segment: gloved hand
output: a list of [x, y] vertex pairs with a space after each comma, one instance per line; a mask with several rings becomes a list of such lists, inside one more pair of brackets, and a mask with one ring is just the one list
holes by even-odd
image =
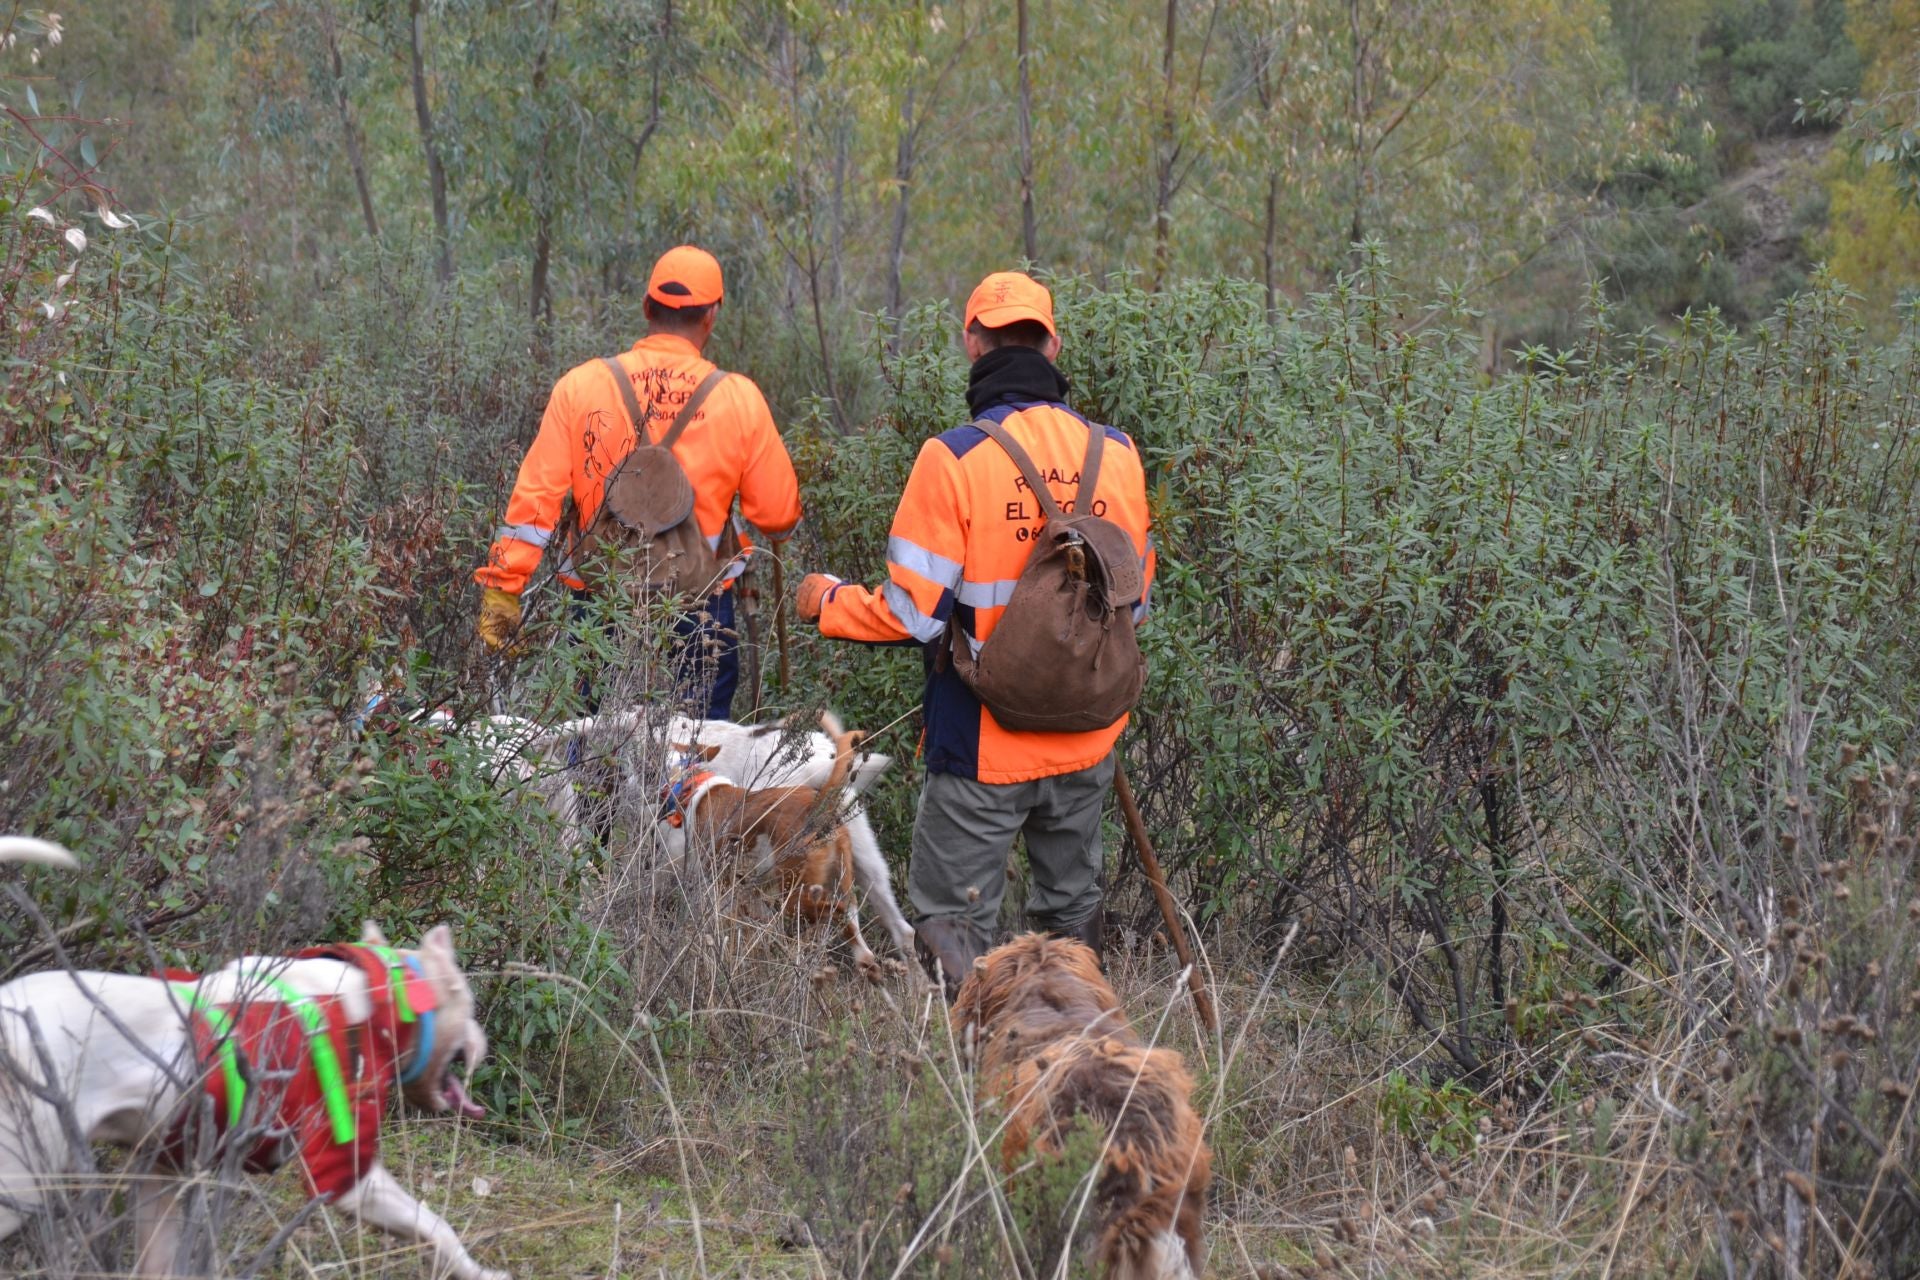
[[795, 596], [795, 614], [801, 621], [815, 623], [819, 620], [823, 603], [831, 589], [841, 584], [842, 580], [830, 574], [812, 573], [805, 576], [798, 586]]
[[501, 653], [512, 640], [520, 627], [522, 616], [522, 606], [519, 596], [498, 588], [489, 588], [484, 591], [476, 630], [489, 652]]

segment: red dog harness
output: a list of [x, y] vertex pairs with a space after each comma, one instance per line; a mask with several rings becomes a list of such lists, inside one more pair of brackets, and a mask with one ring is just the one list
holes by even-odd
[[[197, 976], [170, 970], [165, 975], [189, 1009], [197, 1054], [217, 1133], [223, 1136], [240, 1126], [252, 1093], [251, 1123], [267, 1130], [243, 1161], [249, 1173], [277, 1169], [297, 1149], [311, 1193], [330, 1202], [355, 1186], [379, 1157], [379, 1127], [388, 1093], [396, 1083], [409, 1083], [424, 1073], [432, 1048], [436, 995], [415, 962], [389, 948], [341, 944], [305, 950], [293, 958], [334, 960], [358, 967], [366, 976], [372, 1012], [364, 1021], [351, 1021], [342, 997], [307, 997], [270, 972], [247, 975], [266, 989], [259, 997], [227, 1005], [207, 1003], [192, 984]], [[184, 1116], [167, 1153], [178, 1164], [187, 1152]]]

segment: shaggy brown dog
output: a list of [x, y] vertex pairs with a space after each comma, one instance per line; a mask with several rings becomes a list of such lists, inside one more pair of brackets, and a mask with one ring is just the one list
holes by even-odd
[[880, 962], [864, 942], [853, 897], [853, 846], [842, 809], [842, 793], [865, 736], [857, 731], [845, 731], [830, 714], [821, 720], [834, 745], [835, 758], [825, 787], [794, 786], [748, 790], [717, 774], [695, 778], [684, 807], [687, 836], [711, 843], [724, 874], [735, 881], [748, 880], [778, 899], [784, 911], [807, 923], [839, 918], [852, 944], [855, 962], [862, 972], [875, 976]]
[[1007, 1113], [1002, 1149], [1003, 1167], [1010, 1172], [1029, 1154], [1057, 1154], [1074, 1116], [1088, 1115], [1110, 1134], [1097, 1193], [1102, 1218], [1095, 1255], [1110, 1280], [1186, 1280], [1199, 1275], [1204, 1261], [1202, 1218], [1210, 1175], [1210, 1154], [1190, 1102], [1192, 1083], [1178, 1052], [1146, 1046], [1130, 1026], [1092, 951], [1084, 943], [1037, 934], [1024, 935], [987, 953], [963, 982], [950, 1015], [957, 1039], [970, 1044], [984, 1090], [999, 1098]]

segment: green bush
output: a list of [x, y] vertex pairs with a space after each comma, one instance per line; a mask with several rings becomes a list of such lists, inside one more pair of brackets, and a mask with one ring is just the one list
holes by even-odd
[[[1716, 777], [1736, 796], [1770, 768], [1790, 657], [1830, 681], [1854, 670], [1819, 741], [1892, 730], [1911, 719], [1912, 677], [1897, 657], [1912, 585], [1881, 568], [1908, 536], [1909, 426], [1920, 412], [1911, 383], [1888, 376], [1908, 354], [1862, 351], [1837, 285], [1787, 304], [1749, 345], [1712, 318], [1688, 317], [1672, 341], [1617, 333], [1603, 314], [1579, 351], [1518, 353], [1522, 373], [1488, 383], [1474, 370], [1475, 346], [1444, 314], [1414, 334], [1377, 248], [1366, 269], [1276, 327], [1256, 290], [1223, 282], [1150, 295], [1135, 288], [1056, 282], [1077, 405], [1133, 434], [1148, 464], [1162, 568], [1144, 638], [1153, 675], [1126, 750], [1149, 820], [1206, 919], [1261, 928], [1308, 911], [1323, 943], [1359, 946], [1460, 1069], [1478, 1075], [1511, 1046], [1502, 1013], [1530, 948], [1591, 928], [1618, 903], [1614, 946], [1653, 946], [1634, 874], [1613, 860], [1623, 848], [1658, 847], [1664, 818], [1591, 812], [1594, 761], [1658, 781], [1661, 764], [1642, 747], [1668, 733], [1676, 644], [1711, 655], [1714, 679], [1740, 691], [1740, 734], [1721, 744]], [[798, 447], [823, 565], [876, 578], [891, 505], [920, 440], [961, 420], [951, 316], [915, 315], [889, 373], [894, 407], [857, 441], [809, 432]], [[906, 657], [847, 664], [809, 642], [807, 686], [864, 724], [890, 722], [916, 682]], [[1584, 888], [1577, 902], [1521, 912], [1514, 883], [1544, 861]], [[903, 844], [905, 812], [891, 809], [890, 844]], [[1685, 868], [1666, 867], [1662, 883], [1678, 888]]]
[[[0, 212], [13, 245], [9, 318], [28, 335], [0, 415], [0, 602], [10, 619], [0, 638], [0, 828], [59, 838], [82, 855], [86, 874], [41, 881], [79, 963], [134, 968], [150, 962], [149, 941], [169, 963], [209, 967], [242, 950], [282, 950], [357, 934], [362, 918], [377, 918], [399, 939], [451, 918], [469, 964], [485, 972], [515, 961], [570, 974], [607, 1007], [607, 943], [578, 910], [591, 869], [583, 855], [565, 855], [539, 802], [501, 791], [481, 752], [416, 725], [357, 739], [347, 728], [374, 682], [402, 672], [415, 693], [470, 715], [481, 697], [465, 666], [470, 643], [467, 573], [485, 536], [477, 506], [498, 504], [499, 466], [457, 446], [479, 423], [513, 420], [472, 391], [492, 378], [456, 361], [435, 388], [394, 373], [387, 385], [416, 390], [411, 399], [387, 405], [351, 361], [375, 346], [311, 364], [261, 346], [233, 314], [219, 283], [197, 280], [160, 223], [116, 232], [66, 212], [40, 169], [18, 169]], [[552, 1088], [566, 1041], [596, 1032], [553, 1017], [526, 983], [484, 984], [508, 1051], [494, 1100], [508, 1102]], [[44, 962], [49, 952], [29, 921], [0, 913], [0, 953], [15, 965]], [[37, 199], [92, 227], [92, 243], [58, 287], [74, 252], [59, 227], [25, 215]], [[462, 328], [458, 308], [438, 337], [458, 330], [488, 370], [520, 367], [500, 352], [501, 328]], [[39, 304], [49, 295], [65, 304], [54, 319]]]
[[961, 1084], [928, 1059], [928, 1045], [895, 1054], [863, 1051], [849, 1038], [823, 1034], [793, 1084], [788, 1114], [795, 1119], [780, 1133], [778, 1164], [770, 1171], [795, 1215], [791, 1242], [811, 1246], [840, 1275], [1079, 1277], [1092, 1274], [1086, 1254], [1101, 1210], [1086, 1186], [1104, 1147], [1105, 1133], [1082, 1116], [1070, 1128], [1057, 1155], [1037, 1158], [1002, 1181], [997, 1107], [985, 1104], [973, 1115]]

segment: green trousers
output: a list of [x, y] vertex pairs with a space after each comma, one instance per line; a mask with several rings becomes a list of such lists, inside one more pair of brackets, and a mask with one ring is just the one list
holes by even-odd
[[988, 784], [944, 773], [928, 774], [920, 798], [912, 842], [908, 896], [917, 919], [964, 916], [984, 940], [994, 935], [1007, 882], [1006, 867], [1016, 836], [1024, 836], [1029, 860], [1030, 890], [1025, 909], [1037, 928], [1066, 933], [1087, 919], [1100, 903], [1103, 862], [1101, 815], [1113, 782], [1114, 762], [1110, 756], [1097, 765], [1078, 772], [1015, 784]]

